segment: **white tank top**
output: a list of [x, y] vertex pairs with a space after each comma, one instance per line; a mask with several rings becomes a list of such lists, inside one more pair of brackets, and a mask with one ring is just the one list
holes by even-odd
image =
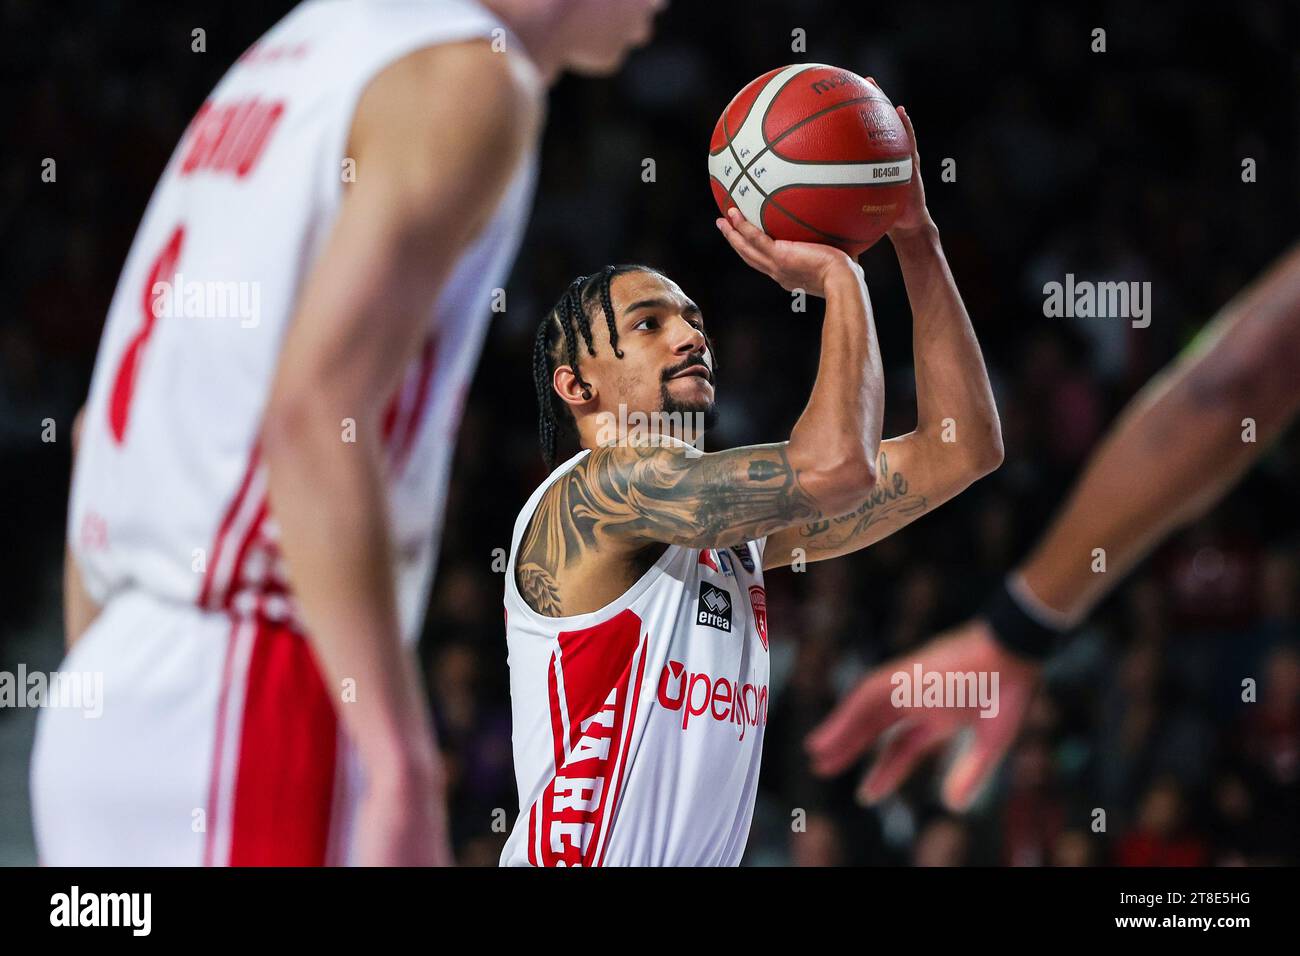
[[516, 587], [515, 564], [522, 537], [544, 492], [589, 452], [583, 451], [556, 469], [528, 500], [515, 524], [504, 592], [513, 720], [513, 754], [521, 811], [502, 855], [502, 865], [576, 866], [611, 865], [738, 865], [745, 849], [754, 807], [768, 706], [769, 659], [762, 557], [766, 539], [702, 550], [673, 545], [623, 596], [596, 612], [559, 618], [544, 617], [529, 607]]
[[[240, 615], [256, 613], [299, 624], [268, 505], [256, 440], [282, 344], [304, 284], [336, 218], [348, 170], [345, 151], [355, 107], [366, 85], [389, 64], [421, 48], [479, 37], [497, 38], [505, 28], [490, 12], [469, 0], [310, 0], [296, 7], [243, 55], [223, 77], [188, 127], [154, 192], [127, 258], [106, 320], [93, 375], [73, 483], [68, 538], [91, 596], [101, 605], [122, 589], [141, 588], [162, 598]], [[481, 349], [495, 289], [503, 285], [526, 223], [534, 183], [535, 153], [521, 164], [488, 226], [457, 263], [429, 317], [422, 348], [391, 397], [383, 420], [389, 505], [400, 621], [407, 639], [417, 633], [431, 578], [455, 438], [465, 394]], [[382, 316], [375, 316], [375, 334], [383, 334]]]

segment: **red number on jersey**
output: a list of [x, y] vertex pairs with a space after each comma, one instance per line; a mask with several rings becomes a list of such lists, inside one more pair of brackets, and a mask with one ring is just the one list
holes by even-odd
[[112, 386], [108, 407], [110, 431], [117, 444], [124, 442], [130, 406], [143, 353], [156, 321], [155, 304], [160, 293], [155, 291], [155, 286], [162, 281], [170, 281], [176, 272], [184, 236], [184, 225], [177, 227], [150, 269], [143, 292], [143, 322], [128, 344]]

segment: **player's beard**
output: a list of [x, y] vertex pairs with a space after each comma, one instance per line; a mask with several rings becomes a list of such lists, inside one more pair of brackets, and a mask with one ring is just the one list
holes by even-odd
[[661, 386], [661, 410], [667, 413], [702, 414], [702, 425], [706, 431], [712, 429], [716, 424], [718, 412], [715, 401], [681, 401], [672, 396], [666, 383]]
[[[661, 411], [670, 414], [681, 414], [683, 422], [690, 422], [698, 433], [690, 436], [692, 443], [696, 443], [716, 425], [718, 414], [716, 401], [696, 400], [687, 401], [676, 398], [669, 390], [669, 381], [672, 376], [694, 365], [708, 366], [701, 360], [690, 360], [665, 372], [661, 382]], [[714, 393], [716, 397], [716, 378], [712, 369], [709, 369], [710, 381], [714, 386]]]

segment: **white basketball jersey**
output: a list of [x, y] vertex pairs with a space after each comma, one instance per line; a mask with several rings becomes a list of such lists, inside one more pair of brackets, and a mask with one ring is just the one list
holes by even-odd
[[[356, 104], [367, 84], [389, 64], [422, 48], [480, 37], [500, 38], [506, 29], [490, 12], [468, 0], [310, 0], [297, 6], [234, 64], [190, 123], [154, 192], [127, 258], [104, 328], [88, 399], [72, 492], [68, 536], [89, 592], [101, 605], [122, 589], [143, 588], [162, 598], [226, 612], [297, 623], [256, 441], [282, 344], [307, 279], [336, 218], [350, 170], [346, 146]], [[457, 263], [430, 315], [420, 353], [395, 387], [383, 419], [388, 491], [401, 626], [408, 639], [418, 630], [432, 572], [460, 409], [481, 349], [495, 287], [503, 286], [530, 208], [536, 157], [532, 153], [520, 166], [487, 227]], [[375, 315], [374, 334], [384, 335], [384, 315]]]
[[532, 495], [516, 521], [505, 589], [515, 768], [521, 811], [502, 855], [502, 865], [738, 865], [746, 846], [755, 800], [768, 706], [769, 657], [762, 559], [765, 540], [703, 550], [670, 545], [653, 567], [614, 603], [591, 613], [553, 619], [532, 611], [515, 586], [515, 562], [522, 537], [545, 490], [587, 454], [585, 450], [558, 468]]

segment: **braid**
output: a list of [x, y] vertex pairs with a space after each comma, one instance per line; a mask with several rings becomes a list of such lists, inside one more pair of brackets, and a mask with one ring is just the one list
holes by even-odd
[[578, 298], [580, 289], [587, 277], [580, 276], [571, 282], [561, 299], [540, 323], [534, 340], [533, 357], [534, 386], [538, 403], [538, 427], [542, 456], [548, 468], [554, 468], [559, 422], [552, 382], [554, 367], [552, 360], [554, 350], [562, 336], [569, 364], [582, 387], [587, 387], [578, 372], [577, 337], [574, 327], [575, 318], [593, 356], [589, 322], [583, 330], [583, 316]]
[[565, 335], [568, 361], [580, 385], [585, 388], [588, 384], [580, 377], [577, 344], [577, 335], [581, 334], [591, 356], [595, 355], [589, 319], [581, 305], [581, 288], [588, 277], [580, 276], [571, 283], [557, 308]]
[[601, 305], [606, 318], [610, 343], [616, 357], [623, 358], [623, 352], [618, 346], [618, 337], [615, 314], [612, 303], [611, 286], [616, 267], [608, 264], [603, 271], [600, 287]]
[[548, 468], [554, 469], [557, 424], [554, 406], [551, 396], [551, 382], [553, 371], [551, 367], [549, 334], [552, 327], [549, 314], [539, 326], [535, 338], [533, 352], [533, 370], [535, 390], [538, 402], [538, 419], [539, 437], [543, 458]]

